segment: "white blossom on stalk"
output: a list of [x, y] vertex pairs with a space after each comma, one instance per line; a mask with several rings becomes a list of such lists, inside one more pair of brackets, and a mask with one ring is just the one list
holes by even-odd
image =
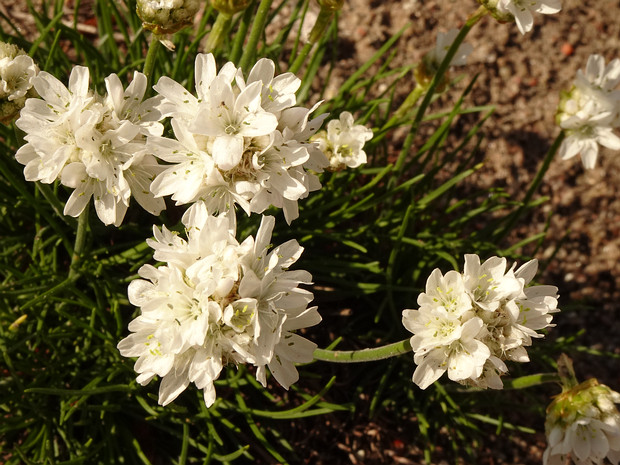
[[51, 183], [58, 179], [64, 185], [74, 189], [65, 206], [64, 214], [78, 217], [92, 197], [99, 217], [105, 224], [120, 226], [133, 195], [140, 205], [152, 214], [158, 214], [164, 207], [163, 200], [154, 198], [149, 189], [151, 180], [162, 170], [154, 157], [145, 153], [146, 136], [162, 134], [163, 126], [157, 121], [162, 117], [155, 107], [159, 98], [143, 100], [146, 89], [146, 76], [136, 72], [132, 83], [124, 90], [119, 78], [113, 74], [105, 79], [107, 94], [103, 97], [89, 90], [89, 70], [78, 66], [71, 72], [68, 88], [49, 73], [41, 72], [34, 80], [34, 86], [42, 99], [28, 99], [16, 125], [26, 133], [25, 139], [28, 143], [21, 147], [16, 154], [17, 161], [25, 165], [24, 174], [27, 180]]
[[311, 275], [305, 271], [288, 271], [289, 267], [297, 261], [303, 250], [294, 239], [269, 250], [274, 221], [274, 217], [263, 217], [256, 239], [250, 236], [240, 244], [236, 240], [228, 218], [211, 216], [203, 204], [198, 203], [185, 218], [187, 240], [163, 228], [154, 228], [154, 238], [146, 242], [155, 250], [154, 259], [165, 263], [157, 268], [147, 264], [138, 271], [142, 279], [133, 280], [128, 290], [130, 303], [141, 308], [141, 314], [129, 324], [131, 334], [117, 344], [122, 356], [138, 358], [135, 365], [138, 382], [144, 385], [156, 376], [161, 378], [159, 401], [163, 406], [173, 401], [191, 382], [204, 391], [204, 403], [210, 407], [216, 400], [214, 383], [227, 363], [247, 363], [257, 367], [256, 378], [266, 386], [266, 367], [283, 387], [287, 388], [299, 378], [294, 364], [312, 361], [316, 345], [297, 334], [296, 330], [317, 324], [321, 321], [316, 307], [307, 307], [313, 295], [297, 286], [311, 283]]
[[600, 144], [614, 150], [620, 150], [620, 138], [614, 133], [614, 129], [620, 126], [620, 91], [616, 89], [620, 81], [620, 59], [614, 59], [606, 66], [603, 56], [598, 55], [591, 55], [588, 60], [585, 71], [579, 70], [571, 90], [562, 94], [556, 118], [559, 125], [564, 131], [566, 136], [560, 147], [559, 152], [562, 159], [569, 159], [580, 153], [585, 169], [594, 169]]
[[170, 78], [162, 77], [154, 87], [163, 98], [159, 107], [164, 116], [171, 116], [176, 140], [159, 137], [149, 137], [149, 152], [170, 164], [153, 182], [152, 191], [158, 197], [171, 195], [178, 205], [202, 202], [210, 212], [226, 212], [238, 205], [248, 214], [264, 212], [270, 205], [283, 208], [286, 219], [289, 223], [298, 216], [298, 200], [321, 187], [315, 172], [321, 172], [329, 163], [310, 138], [316, 133], [326, 115], [310, 120], [310, 110], [294, 106], [296, 102], [295, 93], [301, 81], [289, 72], [275, 77], [275, 64], [270, 60], [262, 59], [257, 62], [245, 80], [241, 71], [231, 63], [225, 64], [218, 73], [213, 55], [199, 54], [195, 61], [196, 97]]
[[[451, 29], [446, 32], [438, 32], [436, 40], [435, 48], [433, 49], [425, 55], [424, 59], [427, 65], [432, 69], [436, 70], [445, 58], [448, 51], [459, 33], [459, 29]], [[461, 66], [465, 65], [469, 54], [473, 51], [473, 46], [467, 43], [463, 43], [459, 47], [451, 61], [449, 66]]]
[[501, 376], [509, 371], [504, 361], [525, 362], [529, 360], [525, 347], [531, 345], [532, 338], [543, 337], [537, 331], [551, 326], [552, 313], [557, 312], [557, 288], [550, 286], [528, 286], [537, 271], [537, 261], [531, 260], [515, 271], [514, 267], [507, 270], [506, 259], [493, 257], [482, 263], [477, 255], [465, 255], [465, 265], [463, 273], [449, 271], [445, 276], [436, 268], [427, 279], [425, 292], [417, 296], [418, 310], [403, 309], [403, 326], [413, 334], [410, 340], [417, 366], [412, 380], [424, 390], [446, 372], [451, 380], [481, 388], [502, 389]]
[[523, 34], [530, 31], [533, 26], [533, 17], [532, 12], [543, 14], [554, 14], [560, 12], [562, 5], [560, 0], [491, 0], [489, 3], [497, 2], [495, 7], [500, 14], [509, 14], [513, 16], [519, 30]]
[[355, 125], [353, 117], [351, 113], [345, 111], [340, 114], [339, 119], [335, 119], [328, 122], [327, 127], [327, 131], [320, 132], [315, 138], [319, 145], [320, 150], [329, 158], [330, 170], [340, 170], [346, 167], [352, 168], [356, 168], [367, 162], [367, 156], [363, 149], [365, 142], [373, 138], [373, 134], [372, 130], [362, 125]]
[[7, 123], [13, 120], [24, 106], [27, 98], [37, 96], [33, 88], [33, 79], [38, 74], [39, 70], [33, 59], [17, 46], [8, 43], [0, 42], [0, 122]]
[[596, 379], [592, 379], [564, 391], [556, 397], [547, 409], [547, 418], [545, 424], [548, 446], [543, 455], [543, 465], [564, 465], [568, 463], [579, 465], [602, 465], [607, 462], [616, 465], [620, 462], [620, 414], [615, 404], [620, 403], [620, 394], [603, 385], [599, 384]]

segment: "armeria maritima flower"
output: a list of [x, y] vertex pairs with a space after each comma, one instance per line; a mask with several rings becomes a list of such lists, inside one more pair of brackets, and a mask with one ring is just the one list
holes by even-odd
[[351, 113], [345, 111], [340, 114], [339, 119], [335, 119], [328, 122], [326, 131], [322, 131], [314, 138], [318, 142], [321, 150], [329, 159], [331, 170], [340, 170], [346, 167], [355, 168], [367, 162], [367, 156], [363, 149], [364, 144], [374, 136], [372, 130], [362, 125], [355, 125], [353, 117]]
[[107, 94], [102, 97], [89, 89], [89, 68], [77, 66], [71, 72], [68, 88], [49, 73], [41, 72], [34, 80], [34, 86], [42, 99], [28, 99], [16, 125], [26, 133], [25, 139], [27, 143], [18, 150], [15, 158], [25, 166], [24, 173], [26, 180], [51, 183], [58, 179], [64, 185], [74, 189], [65, 206], [64, 213], [71, 216], [78, 216], [93, 197], [98, 217], [106, 224], [121, 225], [132, 196], [150, 213], [157, 214], [164, 208], [164, 200], [154, 198], [149, 189], [151, 181], [161, 169], [154, 157], [146, 153], [146, 136], [162, 134], [163, 127], [158, 121], [162, 116], [155, 107], [158, 98], [143, 100], [147, 85], [146, 76], [136, 72], [130, 85], [124, 90], [119, 77], [112, 73], [105, 81]]
[[192, 382], [204, 392], [205, 405], [211, 406], [216, 400], [214, 382], [228, 363], [247, 363], [257, 367], [256, 378], [266, 386], [266, 367], [283, 387], [288, 388], [299, 376], [294, 364], [312, 361], [316, 345], [297, 334], [296, 330], [317, 324], [321, 320], [316, 307], [307, 308], [313, 294], [297, 286], [311, 282], [311, 275], [305, 271], [289, 271], [289, 267], [297, 261], [303, 250], [294, 239], [270, 250], [271, 235], [274, 224], [274, 217], [264, 217], [255, 239], [251, 236], [241, 243], [236, 241], [230, 220], [223, 215], [216, 217], [209, 215], [204, 205], [199, 204], [186, 216], [187, 240], [167, 230], [154, 227], [154, 238], [146, 242], [155, 250], [154, 258], [166, 264], [158, 268], [146, 264], [139, 271], [140, 277], [129, 285], [129, 301], [141, 309], [141, 314], [128, 325], [132, 334], [117, 344], [121, 354], [127, 357], [138, 357], [135, 366], [139, 383], [145, 384], [158, 375], [161, 379], [159, 402], [164, 405], [172, 401]]
[[615, 89], [620, 82], [620, 59], [615, 59], [606, 65], [603, 57], [599, 55], [591, 55], [588, 60], [585, 71], [579, 70], [572, 87], [569, 91], [562, 94], [556, 118], [559, 125], [564, 131], [566, 136], [561, 145], [559, 151], [561, 158], [565, 160], [580, 154], [585, 169], [594, 169], [598, 157], [599, 145], [615, 150], [620, 150], [620, 137], [613, 131], [620, 126], [620, 90]]
[[528, 286], [537, 271], [537, 261], [531, 260], [515, 271], [514, 267], [507, 270], [505, 258], [493, 257], [482, 263], [477, 255], [465, 255], [465, 267], [463, 273], [449, 271], [445, 276], [437, 269], [432, 272], [426, 284], [426, 292], [419, 295], [418, 300], [419, 310], [403, 310], [403, 325], [412, 333], [411, 342], [417, 367], [412, 380], [424, 390], [446, 372], [451, 380], [475, 387], [500, 389], [504, 386], [499, 377], [508, 371], [504, 361], [525, 362], [529, 360], [525, 347], [531, 345], [532, 338], [543, 337], [537, 331], [550, 326], [552, 314], [557, 311], [557, 288], [550, 286]]
[[493, 16], [500, 21], [505, 22], [514, 20], [521, 34], [524, 34], [532, 29], [533, 25], [533, 13], [548, 14], [554, 14], [559, 12], [562, 7], [561, 0], [478, 0], [482, 5], [486, 7]]
[[316, 133], [327, 114], [314, 119], [308, 118], [312, 110], [294, 106], [296, 102], [295, 93], [301, 81], [289, 72], [276, 77], [274, 62], [266, 59], [259, 60], [245, 80], [240, 70], [231, 63], [225, 64], [218, 73], [213, 55], [197, 55], [195, 66], [196, 84], [196, 97], [170, 78], [162, 77], [154, 87], [163, 98], [160, 108], [164, 115], [171, 116], [175, 139], [151, 137], [148, 143], [150, 152], [171, 165], [155, 179], [151, 189], [157, 197], [171, 195], [178, 205], [202, 202], [210, 212], [226, 212], [238, 205], [248, 214], [261, 213], [271, 205], [284, 209], [285, 218], [289, 223], [298, 216], [298, 201], [321, 186], [315, 173], [322, 171], [328, 164], [326, 157], [309, 138]]
[[2, 42], [0, 42], [0, 122], [8, 123], [13, 120], [24, 106], [27, 98], [36, 96], [33, 86], [33, 81], [39, 70], [33, 59], [15, 45]]

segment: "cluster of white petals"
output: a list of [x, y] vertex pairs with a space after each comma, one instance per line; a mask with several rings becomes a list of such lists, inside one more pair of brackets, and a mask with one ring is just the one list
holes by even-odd
[[495, 8], [501, 15], [512, 15], [521, 34], [524, 34], [532, 29], [533, 25], [533, 12], [543, 14], [554, 14], [560, 12], [562, 5], [560, 0], [490, 0], [489, 3], [496, 3]]
[[557, 396], [547, 410], [547, 419], [545, 424], [548, 446], [543, 455], [543, 465], [565, 465], [572, 462], [577, 465], [601, 465], [605, 463], [620, 464], [620, 414], [615, 404], [620, 403], [620, 393], [614, 391], [604, 385], [600, 385], [594, 378], [563, 392]]
[[372, 130], [362, 125], [355, 125], [353, 117], [351, 113], [345, 111], [341, 113], [339, 119], [335, 119], [328, 122], [327, 127], [327, 131], [321, 131], [315, 138], [322, 152], [328, 157], [330, 165], [330, 170], [340, 170], [346, 167], [355, 168], [367, 162], [367, 156], [363, 149], [365, 142], [373, 138], [373, 134]]
[[508, 371], [505, 361], [525, 362], [529, 360], [525, 347], [531, 345], [532, 338], [543, 337], [537, 331], [551, 326], [552, 313], [557, 312], [557, 288], [550, 286], [528, 286], [536, 273], [538, 265], [536, 260], [529, 261], [516, 270], [514, 266], [508, 270], [505, 258], [493, 257], [481, 264], [478, 255], [465, 255], [464, 273], [450, 271], [444, 276], [438, 268], [432, 272], [426, 283], [426, 292], [419, 295], [418, 300], [419, 310], [403, 310], [403, 326], [412, 333], [411, 342], [417, 367], [412, 380], [424, 390], [447, 371], [450, 380], [482, 388], [502, 389], [503, 385], [500, 376]]
[[[425, 64], [430, 68], [436, 70], [445, 58], [448, 51], [459, 33], [459, 29], [451, 29], [446, 32], [438, 32], [436, 40], [436, 44], [434, 48], [424, 56]], [[450, 62], [450, 66], [462, 66], [466, 64], [467, 58], [473, 50], [473, 45], [466, 43], [462, 43], [459, 47], [456, 53]]]
[[245, 80], [240, 69], [229, 62], [218, 71], [212, 54], [198, 54], [195, 64], [196, 95], [193, 95], [177, 82], [167, 77], [162, 77], [154, 87], [163, 98], [160, 109], [165, 116], [171, 116], [175, 138], [149, 137], [149, 152], [170, 164], [153, 182], [151, 190], [158, 197], [170, 195], [177, 204], [204, 203], [210, 212], [229, 212], [238, 204], [246, 213], [261, 213], [271, 205], [282, 208], [286, 219], [289, 223], [298, 216], [298, 200], [321, 187], [316, 172], [322, 171], [329, 163], [317, 144], [310, 141], [310, 137], [316, 133], [326, 115], [310, 120], [309, 115], [314, 110], [294, 106], [296, 102], [295, 93], [302, 82], [291, 73], [275, 76], [275, 64], [269, 59], [259, 59]]
[[311, 283], [311, 275], [305, 271], [288, 271], [289, 267], [300, 257], [303, 248], [293, 239], [269, 251], [274, 217], [263, 217], [256, 239], [250, 236], [241, 243], [237, 242], [231, 223], [224, 215], [212, 217], [200, 203], [186, 217], [187, 241], [167, 229], [154, 227], [154, 239], [147, 241], [154, 250], [154, 258], [166, 264], [157, 268], [146, 264], [138, 271], [142, 278], [131, 282], [128, 293], [130, 302], [141, 309], [141, 314], [129, 324], [131, 334], [117, 345], [123, 357], [138, 357], [135, 366], [138, 382], [144, 385], [156, 376], [160, 377], [159, 403], [165, 405], [172, 401], [192, 382], [204, 392], [205, 405], [212, 406], [216, 397], [214, 383], [227, 363], [245, 363], [257, 366], [256, 377], [265, 387], [267, 366], [278, 382], [286, 389], [299, 378], [294, 363], [311, 362], [316, 345], [297, 334], [296, 330], [318, 324], [321, 319], [315, 307], [307, 308], [313, 294], [297, 285]]
[[68, 88], [49, 73], [41, 72], [33, 79], [34, 87], [42, 99], [28, 98], [16, 125], [26, 133], [26, 143], [16, 153], [17, 160], [25, 166], [24, 175], [27, 180], [51, 183], [58, 179], [64, 185], [74, 189], [65, 206], [64, 213], [71, 216], [79, 216], [92, 197], [99, 217], [104, 224], [121, 225], [132, 195], [144, 209], [156, 215], [164, 208], [164, 200], [154, 198], [149, 189], [151, 181], [161, 169], [154, 157], [146, 153], [146, 136], [162, 134], [161, 115], [155, 106], [159, 98], [143, 99], [148, 81], [143, 74], [136, 72], [130, 85], [124, 90], [118, 75], [112, 74], [105, 80], [107, 93], [104, 97], [90, 90], [88, 68], [78, 66], [71, 71]]
[[26, 98], [34, 96], [33, 81], [39, 70], [33, 59], [22, 50], [15, 45], [2, 42], [0, 42], [0, 122], [7, 122], [13, 119], [25, 104]]
[[620, 59], [615, 59], [606, 65], [603, 57], [599, 55], [591, 55], [588, 60], [585, 71], [579, 70], [570, 91], [563, 93], [556, 118], [559, 125], [564, 131], [566, 135], [559, 150], [562, 159], [569, 159], [580, 153], [583, 164], [586, 169], [594, 168], [598, 155], [599, 145], [615, 150], [620, 150], [620, 138], [612, 131], [620, 126], [620, 90], [615, 89], [620, 82]]

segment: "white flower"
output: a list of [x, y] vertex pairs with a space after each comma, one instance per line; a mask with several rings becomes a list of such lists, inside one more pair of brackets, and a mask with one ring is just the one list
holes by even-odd
[[202, 202], [210, 212], [226, 212], [238, 205], [248, 214], [264, 212], [270, 205], [282, 208], [288, 223], [298, 216], [298, 201], [320, 187], [317, 176], [308, 170], [319, 172], [329, 164], [321, 151], [308, 139], [315, 134], [326, 114], [309, 121], [310, 110], [293, 106], [300, 80], [289, 72], [275, 77], [275, 64], [270, 60], [262, 59], [251, 69], [246, 83], [240, 70], [229, 62], [217, 72], [214, 56], [201, 54], [197, 57], [195, 66], [196, 84], [196, 96], [192, 95], [179, 84], [168, 78], [162, 77], [154, 88], [163, 96], [159, 108], [163, 114], [171, 116], [175, 140], [158, 137], [149, 137], [148, 152], [171, 164], [150, 186], [157, 197], [171, 195], [178, 205]]
[[330, 169], [335, 170], [343, 169], [344, 167], [355, 168], [367, 162], [367, 156], [363, 149], [365, 142], [373, 138], [372, 130], [362, 125], [355, 125], [353, 117], [350, 112], [341, 112], [339, 119], [329, 121], [327, 127], [327, 131], [317, 136], [315, 140], [319, 143], [319, 148], [329, 157]]
[[161, 377], [159, 402], [164, 405], [172, 401], [192, 382], [204, 392], [205, 405], [210, 406], [216, 401], [214, 383], [227, 363], [248, 363], [257, 367], [257, 379], [266, 386], [266, 367], [281, 385], [287, 388], [299, 378], [294, 363], [311, 362], [316, 345], [296, 334], [296, 330], [317, 324], [321, 320], [316, 307], [307, 308], [313, 297], [311, 293], [297, 286], [311, 282], [311, 275], [305, 271], [288, 271], [304, 250], [293, 240], [269, 250], [274, 217], [264, 217], [255, 239], [250, 236], [241, 245], [236, 241], [230, 220], [224, 216], [210, 216], [203, 204], [197, 203], [185, 217], [187, 240], [167, 230], [154, 228], [155, 237], [147, 242], [155, 251], [154, 258], [166, 264], [157, 268], [147, 264], [138, 271], [142, 279], [134, 280], [129, 287], [129, 302], [141, 308], [141, 314], [129, 324], [131, 334], [118, 344], [121, 354], [128, 357], [138, 357], [135, 366], [140, 384], [146, 384], [155, 376]]
[[[437, 69], [446, 56], [448, 51], [459, 33], [459, 29], [451, 29], [446, 32], [438, 32], [436, 42], [435, 48], [428, 53], [424, 57], [426, 64], [430, 66], [431, 69]], [[467, 57], [473, 50], [473, 46], [467, 43], [463, 43], [459, 47], [451, 61], [449, 66], [461, 66], [466, 64]]]
[[496, 7], [500, 13], [509, 13], [514, 16], [515, 21], [520, 32], [524, 34], [532, 29], [533, 25], [533, 19], [532, 12], [544, 14], [555, 14], [561, 10], [561, 0], [498, 0]]
[[591, 379], [570, 389], [566, 390], [556, 397], [547, 410], [547, 419], [545, 424], [548, 446], [543, 455], [543, 465], [563, 465], [571, 462], [577, 465], [602, 465], [608, 461], [616, 465], [620, 462], [620, 415], [614, 404], [620, 403], [620, 394], [603, 385], [598, 384], [595, 379]]
[[557, 312], [557, 289], [553, 286], [527, 286], [532, 280], [537, 270], [537, 260], [531, 260], [514, 272], [514, 267], [507, 270], [506, 259], [493, 257], [482, 263], [477, 255], [465, 255], [465, 265], [463, 273], [449, 271], [445, 276], [436, 268], [426, 282], [426, 292], [419, 295], [417, 301], [420, 310], [403, 310], [402, 322], [406, 329], [413, 333], [410, 341], [414, 354], [414, 361], [418, 366], [414, 373], [413, 381], [424, 389], [434, 382], [447, 370], [449, 378], [460, 383], [481, 388], [502, 389], [501, 376], [509, 371], [504, 361], [525, 362], [529, 360], [525, 347], [531, 345], [533, 338], [543, 337], [537, 331], [551, 326], [552, 313]]
[[599, 55], [591, 55], [588, 60], [585, 71], [579, 70], [572, 89], [562, 95], [556, 118], [560, 126], [565, 132], [566, 136], [560, 147], [559, 152], [562, 159], [569, 159], [580, 153], [585, 169], [594, 168], [598, 154], [598, 146], [602, 145], [614, 150], [620, 150], [620, 138], [612, 130], [620, 125], [620, 91], [615, 89], [620, 81], [620, 59], [613, 60], [606, 66], [603, 58]]
[[14, 45], [2, 42], [0, 42], [0, 122], [7, 122], [12, 120], [23, 107], [27, 97], [32, 97], [36, 95], [33, 88], [33, 79], [38, 74], [39, 70], [33, 60], [25, 52]]
[[146, 135], [161, 134], [163, 127], [158, 121], [162, 117], [155, 108], [158, 98], [142, 101], [146, 90], [146, 76], [136, 72], [130, 85], [125, 91], [118, 77], [114, 74], [106, 78], [107, 95], [103, 97], [89, 90], [89, 73], [87, 68], [75, 67], [70, 76], [68, 88], [50, 74], [42, 71], [34, 80], [34, 85], [41, 98], [28, 100], [16, 125], [27, 133], [25, 139], [28, 143], [21, 147], [16, 154], [17, 161], [25, 165], [24, 174], [27, 180], [51, 183], [58, 179], [66, 186], [74, 189], [65, 206], [64, 214], [78, 216], [93, 196], [98, 217], [106, 224], [120, 225], [133, 195], [143, 208], [153, 214], [158, 214], [164, 207], [163, 200], [154, 198], [149, 189], [150, 182], [161, 169], [154, 157], [145, 153]]

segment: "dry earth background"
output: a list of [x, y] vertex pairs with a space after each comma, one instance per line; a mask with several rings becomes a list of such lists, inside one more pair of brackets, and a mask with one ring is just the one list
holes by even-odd
[[[599, 53], [608, 61], [620, 56], [620, 0], [564, 0], [562, 13], [553, 16], [536, 15], [534, 30], [523, 37], [514, 24], [500, 24], [490, 17], [483, 18], [466, 39], [475, 47], [467, 66], [460, 71], [469, 76], [480, 74], [469, 101], [472, 105], [496, 104], [496, 111], [482, 129], [486, 137], [481, 147], [485, 163], [484, 168], [467, 182], [478, 187], [501, 187], [520, 199], [558, 131], [554, 119], [560, 91], [569, 88], [577, 69], [583, 68], [590, 54]], [[521, 221], [519, 229], [511, 239], [515, 241], [548, 228], [547, 238], [537, 256], [546, 267], [539, 281], [559, 286], [561, 295], [560, 306], [576, 310], [556, 317], [558, 325], [552, 335], [571, 334], [583, 327], [586, 331], [578, 342], [592, 349], [620, 353], [617, 336], [620, 332], [620, 155], [603, 149], [595, 170], [585, 171], [577, 158], [568, 161], [554, 160], [539, 191], [550, 199], [537, 214]], [[475, 0], [384, 0], [346, 0], [340, 18], [337, 74], [332, 74], [330, 84], [335, 89], [391, 36], [410, 22], [400, 41], [394, 66], [417, 62], [434, 44], [437, 32], [460, 27], [477, 6]], [[420, 451], [408, 446], [403, 425], [355, 421], [343, 422], [332, 420], [314, 420], [316, 429], [298, 442], [307, 451], [308, 463], [395, 463], [410, 464], [421, 463]], [[480, 464], [532, 464], [541, 462], [544, 436], [515, 436], [508, 439], [488, 438], [486, 451], [480, 451]], [[599, 362], [577, 363], [581, 378], [595, 376], [620, 391], [620, 364], [617, 359], [605, 359]], [[0, 10], [27, 31], [32, 23], [24, 0], [0, 0]], [[95, 28], [86, 22], [80, 26], [86, 34]], [[319, 436], [330, 437], [329, 444], [321, 443]], [[409, 87], [403, 81], [401, 100]], [[83, 9], [93, 4], [82, 1]], [[66, 7], [70, 13], [72, 1]]]

